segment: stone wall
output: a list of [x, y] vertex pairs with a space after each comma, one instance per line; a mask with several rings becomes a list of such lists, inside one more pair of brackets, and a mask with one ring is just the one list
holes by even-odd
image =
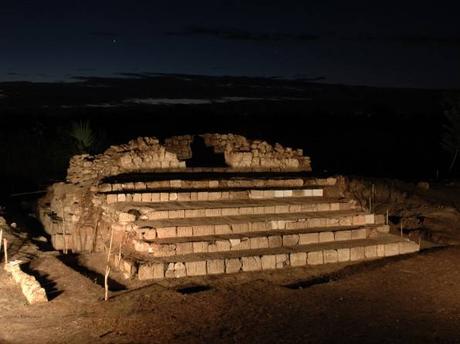
[[90, 183], [105, 177], [124, 173], [145, 171], [164, 168], [185, 168], [185, 162], [180, 162], [176, 154], [166, 150], [164, 146], [160, 145], [158, 140], [154, 137], [140, 137], [125, 144], [117, 146], [112, 146], [103, 153], [95, 156], [86, 154], [74, 156], [70, 161], [70, 165], [68, 169], [67, 180], [73, 184], [82, 183]]
[[184, 135], [182, 136], [175, 136], [165, 139], [164, 144], [167, 151], [171, 152], [176, 154], [179, 160], [184, 160], [191, 159], [192, 157], [191, 143], [193, 142], [194, 136], [192, 135]]
[[224, 153], [226, 163], [230, 166], [236, 168], [240, 168], [278, 170], [298, 170], [311, 171], [310, 158], [303, 155], [302, 149], [293, 149], [289, 147], [284, 147], [278, 143], [273, 146], [265, 141], [259, 140], [250, 140], [240, 135], [226, 134], [204, 134], [202, 136], [206, 145], [213, 147], [216, 153]]

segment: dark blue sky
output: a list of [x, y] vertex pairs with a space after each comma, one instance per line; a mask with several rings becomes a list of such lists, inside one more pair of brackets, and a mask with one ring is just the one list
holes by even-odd
[[458, 22], [459, 12], [453, 1], [418, 1], [319, 1], [275, 0], [157, 1], [35, 1], [13, 0], [0, 2], [0, 81], [15, 80], [30, 80], [37, 81], [68, 80], [75, 75], [109, 76], [115, 73], [141, 73], [145, 72], [226, 75], [299, 77], [325, 77], [324, 82], [381, 86], [440, 88], [460, 88], [460, 26]]

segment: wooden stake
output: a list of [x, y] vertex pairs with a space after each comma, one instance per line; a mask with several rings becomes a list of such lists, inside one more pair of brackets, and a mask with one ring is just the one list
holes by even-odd
[[369, 199], [369, 212], [372, 213], [372, 197], [370, 194]]
[[64, 206], [62, 206], [62, 225], [63, 237], [64, 249], [63, 253], [66, 254], [68, 253], [67, 246], [66, 234], [65, 225], [65, 219]]
[[1, 251], [2, 244], [1, 244], [3, 240], [3, 229], [0, 229], [0, 253]]
[[371, 191], [372, 198], [372, 202], [374, 206], [375, 204], [375, 186], [376, 185], [372, 184], [372, 193]]
[[122, 246], [123, 240], [120, 240], [119, 250], [118, 255], [118, 261], [117, 265], [119, 269], [119, 267], [121, 262], [122, 249]]
[[8, 262], [8, 242], [6, 238], [4, 238], [3, 241], [4, 252], [5, 262], [5, 269], [7, 268]]
[[386, 213], [386, 225], [389, 225], [389, 211], [387, 208]]
[[108, 287], [108, 279], [110, 272], [110, 257], [112, 248], [113, 238], [113, 228], [112, 226], [111, 231], [110, 240], [108, 253], [107, 258], [107, 262], [105, 276], [104, 280], [105, 290], [105, 295], [104, 300], [107, 301], [109, 297], [108, 292], [109, 292]]
[[401, 218], [400, 227], [400, 236], [403, 237], [403, 225], [402, 220]]

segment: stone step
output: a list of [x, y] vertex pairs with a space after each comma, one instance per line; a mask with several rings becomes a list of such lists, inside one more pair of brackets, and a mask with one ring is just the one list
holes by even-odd
[[360, 209], [356, 204], [356, 202], [344, 199], [330, 198], [291, 198], [287, 199], [240, 200], [210, 201], [168, 202], [145, 203], [133, 202], [116, 203], [113, 208], [119, 215], [123, 213], [131, 213], [137, 210], [139, 218], [145, 220], [176, 219], [202, 217], [209, 217], [238, 215], [265, 214], [297, 213], [302, 212], [324, 212], [341, 210]]
[[215, 189], [238, 188], [286, 188], [311, 187], [321, 187], [334, 186], [336, 183], [336, 178], [304, 178], [298, 177], [292, 178], [280, 176], [276, 178], [264, 178], [238, 177], [218, 179], [209, 178], [189, 179], [174, 179], [170, 178], [157, 180], [154, 175], [150, 181], [145, 177], [139, 176], [130, 180], [126, 178], [122, 183], [113, 178], [108, 182], [102, 183], [98, 185], [95, 191], [107, 193], [108, 192], [134, 191], [162, 189]]
[[220, 189], [216, 188], [200, 189], [168, 189], [156, 190], [152, 189], [119, 191], [113, 192], [102, 192], [102, 196], [108, 204], [120, 202], [159, 202], [182, 201], [234, 200], [239, 199], [266, 199], [277, 198], [300, 197], [323, 197], [323, 189], [318, 187], [311, 187], [309, 188], [292, 188], [288, 189], [282, 188], [261, 188], [257, 189], [233, 188]]
[[355, 226], [369, 225], [379, 223], [383, 224], [383, 216], [377, 216], [364, 212], [353, 210], [346, 210], [342, 211], [318, 212], [275, 214], [267, 214], [209, 217], [204, 217], [161, 220], [144, 220], [120, 222], [120, 226], [129, 226], [135, 230], [147, 232], [150, 239], [179, 237], [202, 236], [254, 232], [277, 230], [293, 230], [305, 228]]
[[295, 247], [282, 247], [244, 250], [244, 251], [215, 252], [209, 253], [180, 255], [176, 256], [155, 258], [125, 254], [121, 260], [113, 262], [129, 277], [136, 275], [140, 280], [174, 278], [179, 278], [189, 276], [199, 276], [270, 270], [301, 266], [361, 261], [417, 252], [419, 248], [418, 244], [395, 235], [383, 233], [370, 238], [337, 242], [331, 242], [303, 245], [299, 245]]
[[289, 231], [288, 233], [284, 230], [275, 230], [263, 232], [254, 232], [195, 237], [185, 237], [169, 238], [148, 240], [145, 232], [137, 232], [137, 238], [133, 240], [134, 251], [141, 253], [155, 257], [167, 257], [194, 253], [236, 251], [252, 249], [286, 247], [295, 247], [300, 245], [313, 244], [328, 242], [365, 239], [381, 233], [389, 233], [389, 226], [385, 225], [369, 225], [367, 226], [357, 226], [322, 228], [307, 228]]

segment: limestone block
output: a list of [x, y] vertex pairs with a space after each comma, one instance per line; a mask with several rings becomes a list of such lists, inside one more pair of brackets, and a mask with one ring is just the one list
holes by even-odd
[[332, 232], [320, 232], [319, 235], [319, 242], [329, 242], [334, 241], [334, 233]]
[[296, 252], [294, 253], [290, 253], [290, 265], [293, 266], [302, 266], [306, 265], [307, 258], [307, 254], [304, 252]]
[[307, 257], [307, 263], [310, 265], [314, 265], [323, 264], [324, 260], [323, 259], [323, 251], [311, 251], [313, 252], [308, 252]]
[[416, 252], [419, 250], [419, 247], [417, 243], [410, 241], [404, 241], [399, 243], [400, 247], [400, 254], [404, 254]]
[[224, 259], [212, 259], [206, 261], [207, 265], [207, 273], [210, 274], [220, 274], [225, 272], [225, 264]]
[[192, 262], [186, 262], [185, 264], [186, 268], [187, 276], [199, 276], [206, 275], [207, 273], [206, 265], [206, 261], [196, 261]]
[[180, 243], [177, 243], [176, 246], [176, 250], [175, 250], [177, 255], [188, 254], [193, 253], [193, 243], [191, 242], [184, 242]]
[[336, 231], [334, 234], [335, 241], [344, 241], [351, 240], [352, 238], [352, 233], [350, 230], [346, 230], [344, 231]]
[[244, 233], [249, 231], [249, 224], [247, 223], [235, 223], [237, 224], [232, 224], [232, 232], [235, 233]]
[[185, 277], [186, 275], [186, 269], [185, 264], [181, 262], [178, 262], [174, 264], [174, 277], [178, 278]]
[[144, 202], [151, 202], [152, 200], [152, 194], [150, 193], [145, 193], [141, 194], [141, 201]]
[[234, 273], [239, 272], [242, 266], [240, 259], [236, 258], [232, 258], [230, 259], [225, 259], [225, 269], [226, 273]]
[[215, 226], [214, 230], [216, 235], [218, 235], [231, 234], [232, 232], [231, 226], [227, 224], [223, 224], [219, 225], [215, 225]]
[[399, 254], [399, 243], [388, 243], [390, 244], [385, 244], [385, 257], [390, 256], [394, 256]]
[[365, 249], [365, 257], [369, 259], [376, 258], [377, 256], [377, 245], [373, 245], [369, 246], [366, 246]]
[[182, 226], [177, 228], [177, 237], [192, 237], [193, 235], [193, 227], [189, 226], [190, 227], [182, 227]]
[[299, 243], [299, 235], [295, 234], [291, 234], [293, 235], [283, 235], [283, 246], [286, 247], [290, 247], [297, 246]]
[[270, 248], [281, 247], [282, 245], [282, 237], [280, 236], [269, 236], [268, 239], [268, 247]]
[[169, 201], [177, 201], [178, 199], [178, 194], [174, 192], [173, 193], [169, 193]]
[[253, 256], [251, 257], [243, 257], [241, 258], [242, 262], [242, 270], [245, 271], [259, 271], [262, 269], [261, 262], [261, 258], [257, 256]]
[[121, 193], [117, 195], [118, 202], [122, 202], [126, 201], [126, 195], [122, 193]]
[[145, 264], [140, 266], [138, 272], [138, 276], [139, 280], [160, 279], [164, 278], [164, 264], [162, 263], [156, 263], [149, 265]]
[[268, 248], [268, 238], [266, 237], [253, 237], [249, 239], [250, 244], [250, 248], [253, 249]]
[[338, 261], [338, 254], [337, 250], [325, 250], [323, 251], [324, 263], [337, 263]]
[[246, 250], [250, 249], [250, 242], [249, 238], [243, 238], [241, 239], [233, 239], [236, 240], [240, 240], [240, 242], [234, 241], [234, 245], [231, 246], [231, 250]]
[[365, 251], [364, 247], [352, 247], [350, 250], [350, 260], [353, 261], [363, 260], [365, 257]]
[[238, 215], [239, 213], [239, 208], [235, 208], [237, 207], [233, 208], [223, 208], [221, 212], [222, 216], [231, 216]]
[[112, 204], [118, 202], [118, 195], [116, 194], [108, 194], [106, 197], [107, 202], [108, 204]]
[[212, 225], [199, 225], [197, 226], [193, 226], [193, 236], [205, 236], [214, 235], [214, 226]]
[[365, 223], [368, 224], [374, 224], [375, 222], [375, 218], [374, 214], [369, 214], [365, 215]]
[[381, 244], [377, 245], [377, 256], [380, 257], [384, 257], [385, 255], [385, 245]]
[[208, 242], [193, 242], [192, 247], [193, 245], [193, 252], [196, 253], [204, 253], [208, 252]]
[[120, 212], [119, 215], [119, 222], [124, 223], [132, 222], [136, 221], [136, 216], [132, 214], [123, 212]]
[[299, 243], [300, 245], [304, 245], [318, 243], [319, 241], [319, 234], [317, 233], [301, 233], [303, 234], [299, 234]]
[[228, 240], [216, 240], [215, 244], [218, 252], [229, 251], [230, 251], [231, 247], [230, 241]]
[[360, 229], [352, 230], [351, 233], [351, 238], [352, 240], [361, 239], [366, 239], [367, 237], [367, 233], [366, 229], [362, 228]]
[[342, 248], [344, 249], [339, 249], [337, 250], [337, 254], [338, 262], [345, 262], [350, 260], [350, 249], [348, 248]]
[[176, 237], [176, 227], [161, 227], [156, 229], [158, 239], [159, 238], [167, 238]]
[[136, 202], [141, 202], [142, 200], [142, 194], [138, 193], [134, 193], [133, 196], [133, 201]]
[[289, 255], [287, 254], [277, 254], [276, 257], [276, 268], [279, 269], [289, 266]]
[[274, 255], [263, 255], [261, 258], [262, 270], [266, 270], [275, 269], [276, 267], [276, 256]]

